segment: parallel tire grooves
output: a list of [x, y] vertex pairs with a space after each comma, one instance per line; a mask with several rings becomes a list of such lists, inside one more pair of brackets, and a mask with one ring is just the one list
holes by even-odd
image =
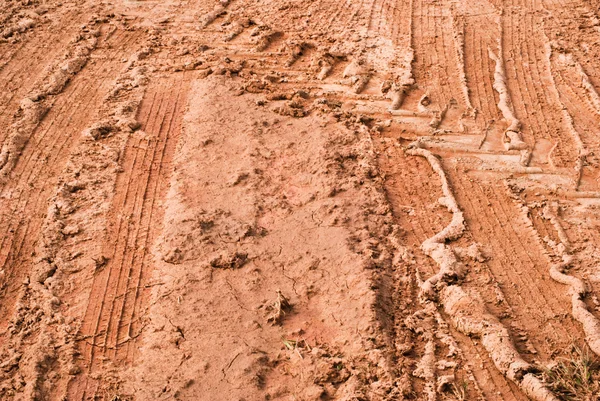
[[[101, 84], [90, 91], [82, 91], [80, 83], [83, 78], [77, 78], [67, 89], [64, 96], [59, 96], [58, 101], [61, 106], [52, 110], [34, 133], [34, 137], [38, 135], [45, 137], [50, 130], [54, 135], [50, 146], [40, 147], [41, 139], [35, 146], [33, 143], [24, 150], [24, 154], [13, 172], [14, 178], [2, 191], [3, 195], [18, 192], [17, 199], [8, 203], [13, 207], [12, 213], [5, 215], [1, 225], [6, 225], [6, 233], [3, 237], [1, 251], [2, 265], [9, 273], [7, 282], [11, 284], [10, 289], [5, 287], [5, 291], [13, 291], [25, 271], [19, 269], [19, 277], [15, 276], [16, 272], [15, 267], [24, 265], [25, 261], [19, 259], [29, 257], [35, 244], [35, 238], [31, 238], [30, 232], [38, 230], [41, 225], [45, 205], [44, 201], [50, 194], [49, 189], [43, 187], [59, 170], [61, 164], [56, 162], [64, 156], [63, 146], [72, 140], [71, 134], [77, 136], [82, 126], [73, 126], [71, 117], [74, 113], [83, 112], [92, 105], [94, 97], [98, 94]], [[78, 96], [83, 94], [87, 96], [85, 101], [81, 102], [83, 110], [75, 108], [71, 114], [61, 113], [61, 108], [68, 104], [73, 92]], [[69, 133], [57, 150], [56, 146], [62, 133]], [[4, 308], [10, 308], [11, 303], [7, 299]], [[44, 171], [46, 175], [40, 175], [39, 171]], [[26, 188], [34, 189], [27, 193]], [[30, 166], [31, 159], [36, 161]], [[28, 249], [24, 248], [27, 243]], [[41, 166], [51, 166], [45, 168]]]
[[[106, 66], [103, 62], [86, 69], [69, 84], [64, 93], [57, 97], [56, 103], [34, 133], [32, 139], [24, 151], [12, 174], [12, 180], [0, 191], [4, 195], [18, 193], [17, 197], [9, 202], [12, 212], [3, 216], [0, 226], [6, 226], [6, 232], [3, 236], [0, 246], [0, 261], [3, 267], [8, 273], [6, 282], [11, 283], [10, 287], [4, 286], [4, 292], [14, 291], [22, 275], [27, 273], [22, 269], [16, 270], [16, 266], [22, 266], [25, 262], [22, 258], [29, 258], [35, 244], [36, 238], [31, 238], [30, 232], [37, 232], [41, 226], [46, 204], [45, 200], [50, 196], [50, 187], [43, 187], [59, 172], [62, 165], [59, 161], [65, 159], [67, 145], [73, 146], [81, 131], [87, 124], [86, 120], [72, 118], [77, 114], [88, 115], [87, 110], [97, 106], [106, 89], [105, 85], [106, 79], [115, 69], [114, 65], [103, 72], [102, 78], [93, 77]], [[72, 109], [69, 114], [62, 111], [71, 105], [74, 100], [81, 106]], [[92, 75], [94, 83], [91, 91], [87, 73]], [[110, 63], [120, 50], [113, 50], [113, 57], [109, 57], [107, 62]], [[10, 308], [11, 303], [7, 302], [2, 308]], [[5, 202], [3, 198], [0, 202]]]
[[98, 390], [99, 383], [88, 375], [103, 364], [103, 360], [107, 359], [126, 365], [135, 359], [135, 338], [142, 327], [143, 307], [147, 294], [144, 288], [151, 267], [147, 252], [159, 229], [161, 214], [157, 212], [157, 197], [163, 196], [170, 171], [171, 160], [181, 125], [182, 105], [187, 89], [187, 74], [178, 74], [175, 78], [167, 80], [160, 79], [151, 85], [139, 110], [138, 119], [142, 124], [142, 130], [151, 137], [131, 137], [127, 142], [121, 163], [125, 172], [117, 177], [112, 222], [108, 227], [109, 233], [102, 252], [111, 257], [102, 271], [95, 275], [81, 331], [82, 337], [91, 339], [91, 343], [83, 342], [81, 346], [88, 374], [81, 378], [73, 389], [76, 399], [85, 399], [94, 396]]

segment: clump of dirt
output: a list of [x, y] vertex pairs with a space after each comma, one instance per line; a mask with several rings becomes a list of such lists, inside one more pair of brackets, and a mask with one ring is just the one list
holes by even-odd
[[248, 254], [241, 252], [236, 252], [231, 255], [220, 255], [209, 262], [210, 266], [214, 268], [227, 269], [236, 269], [240, 268], [246, 264], [248, 260]]

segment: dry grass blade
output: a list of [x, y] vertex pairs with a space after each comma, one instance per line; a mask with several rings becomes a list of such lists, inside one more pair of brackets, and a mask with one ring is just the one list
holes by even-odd
[[277, 299], [273, 304], [270, 309], [274, 312], [267, 318], [267, 321], [272, 324], [281, 324], [282, 320], [286, 313], [290, 311], [292, 307], [287, 298], [282, 294], [280, 290], [277, 290]]
[[582, 349], [574, 345], [570, 357], [559, 360], [555, 365], [544, 372], [544, 379], [548, 385], [560, 399], [571, 401], [596, 401], [600, 400], [600, 360], [586, 348]]
[[463, 381], [459, 384], [455, 383], [452, 384], [451, 393], [454, 398], [455, 399], [461, 401], [466, 400], [467, 398], [468, 383], [467, 381]]

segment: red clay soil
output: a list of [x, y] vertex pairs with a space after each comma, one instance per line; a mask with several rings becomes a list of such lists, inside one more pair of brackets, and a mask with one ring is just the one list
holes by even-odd
[[591, 360], [600, 355], [600, 159], [600, 5], [599, 1], [441, 0], [302, 1], [298, 0], [129, 0], [101, 1], [5, 0], [0, 5], [0, 241], [0, 399], [36, 401], [257, 400], [600, 400], [599, 372], [592, 370], [585, 384], [558, 380], [556, 370], [580, 351]]

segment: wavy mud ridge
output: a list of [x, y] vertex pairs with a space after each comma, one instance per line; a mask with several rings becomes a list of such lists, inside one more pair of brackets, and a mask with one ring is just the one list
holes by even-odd
[[0, 399], [37, 401], [254, 400], [509, 400], [594, 400], [600, 397], [600, 264], [598, 260], [600, 215], [600, 57], [597, 1], [517, 3], [513, 2], [397, 0], [293, 2], [256, 0], [67, 2], [30, 0], [0, 3], [0, 265]]

